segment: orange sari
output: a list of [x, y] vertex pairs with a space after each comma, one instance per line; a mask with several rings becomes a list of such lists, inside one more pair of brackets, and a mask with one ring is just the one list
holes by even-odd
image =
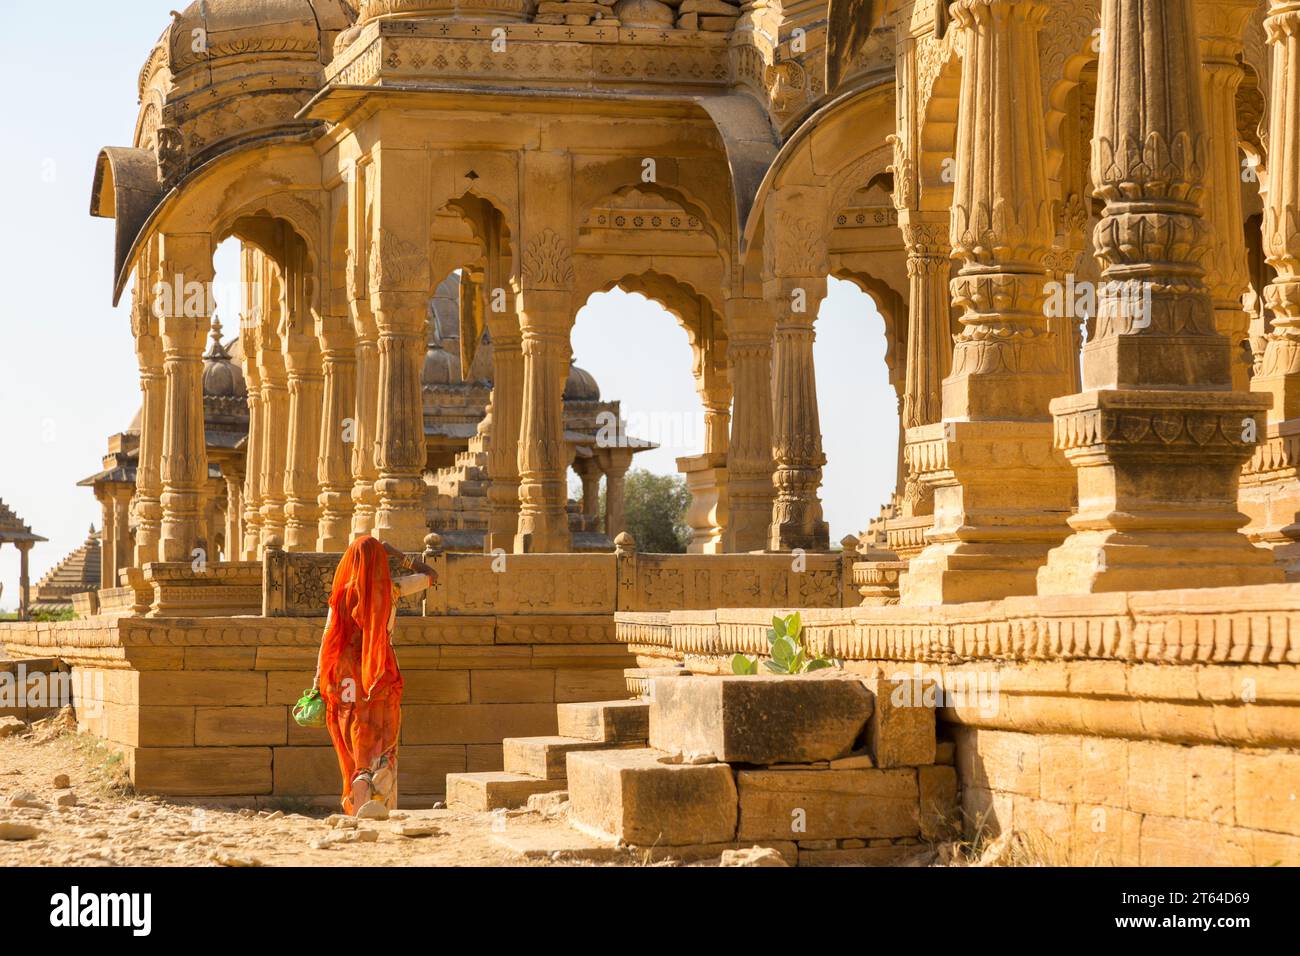
[[330, 612], [320, 655], [321, 693], [326, 705], [327, 725], [338, 757], [342, 776], [344, 812], [352, 814], [359, 808], [352, 806], [351, 788], [358, 773], [388, 769], [392, 782], [385, 797], [374, 793], [373, 798], [395, 804], [398, 738], [400, 733], [402, 680], [388, 630], [393, 602], [393, 589], [386, 550], [376, 538], [362, 535], [349, 546], [336, 570], [329, 602]]

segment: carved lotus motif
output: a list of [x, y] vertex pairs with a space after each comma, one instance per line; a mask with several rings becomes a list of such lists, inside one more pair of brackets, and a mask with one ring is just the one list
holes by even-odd
[[1184, 418], [1181, 414], [1175, 413], [1157, 412], [1151, 416], [1151, 425], [1152, 429], [1160, 440], [1168, 444], [1174, 443], [1182, 435], [1184, 424]]

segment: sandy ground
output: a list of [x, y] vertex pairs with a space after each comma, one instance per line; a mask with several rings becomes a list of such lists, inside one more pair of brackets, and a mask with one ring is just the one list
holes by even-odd
[[[37, 722], [31, 731], [0, 739], [0, 867], [43, 865], [102, 866], [499, 866], [595, 865], [589, 860], [528, 859], [503, 847], [497, 840], [507, 837], [542, 846], [572, 843], [571, 831], [562, 818], [521, 811], [496, 816], [439, 810], [396, 811], [388, 821], [342, 821], [342, 826], [332, 825], [328, 811], [307, 808], [286, 799], [280, 809], [258, 811], [214, 803], [133, 795], [119, 760], [93, 738]], [[406, 836], [396, 831], [418, 827], [434, 831], [428, 835]], [[639, 861], [629, 857], [601, 861], [607, 864], [634, 864]]]

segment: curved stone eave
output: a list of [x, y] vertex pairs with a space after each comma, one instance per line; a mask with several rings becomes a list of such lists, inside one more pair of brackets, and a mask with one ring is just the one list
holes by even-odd
[[747, 255], [763, 213], [762, 200], [771, 189], [787, 158], [798, 151], [822, 121], [846, 105], [857, 102], [863, 93], [879, 88], [887, 83], [892, 86], [893, 74], [870, 77], [864, 82], [840, 93], [814, 111], [805, 119], [800, 122], [793, 136], [783, 144], [767, 169], [756, 191], [740, 236], [739, 250], [742, 260]]
[[114, 306], [120, 298], [122, 272], [130, 257], [135, 241], [152, 212], [161, 203], [165, 190], [158, 178], [156, 155], [150, 150], [128, 147], [106, 147], [100, 151], [96, 161], [90, 208], [91, 216], [115, 219], [114, 268]]
[[[122, 252], [123, 233], [120, 222], [118, 228], [118, 252], [112, 301], [115, 308], [119, 303], [143, 238], [148, 235], [152, 227], [185, 188], [224, 161], [235, 156], [271, 145], [313, 142], [319, 134], [319, 126], [308, 130], [285, 132], [248, 140], [235, 147], [217, 155], [187, 173], [159, 198], [131, 235], [124, 254]], [[96, 211], [92, 203], [92, 215], [104, 215]], [[146, 153], [152, 158], [153, 152], [137, 150]]]
[[712, 119], [722, 140], [730, 173], [733, 193], [733, 212], [732, 235], [736, 237], [737, 249], [743, 252], [742, 229], [749, 219], [758, 194], [781, 150], [780, 141], [767, 112], [753, 97], [741, 92], [722, 95], [697, 97], [696, 102]]
[[868, 37], [880, 11], [880, 0], [829, 0], [827, 12], [827, 43], [825, 59], [825, 90], [834, 91], [844, 76], [853, 56]]

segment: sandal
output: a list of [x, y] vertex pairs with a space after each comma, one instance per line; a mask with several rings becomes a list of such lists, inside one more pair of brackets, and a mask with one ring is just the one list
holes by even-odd
[[[369, 800], [374, 790], [372, 774], [367, 770], [357, 771], [353, 779], [350, 795], [353, 808], [353, 812]], [[364, 790], [359, 789], [359, 784], [363, 786]]]

